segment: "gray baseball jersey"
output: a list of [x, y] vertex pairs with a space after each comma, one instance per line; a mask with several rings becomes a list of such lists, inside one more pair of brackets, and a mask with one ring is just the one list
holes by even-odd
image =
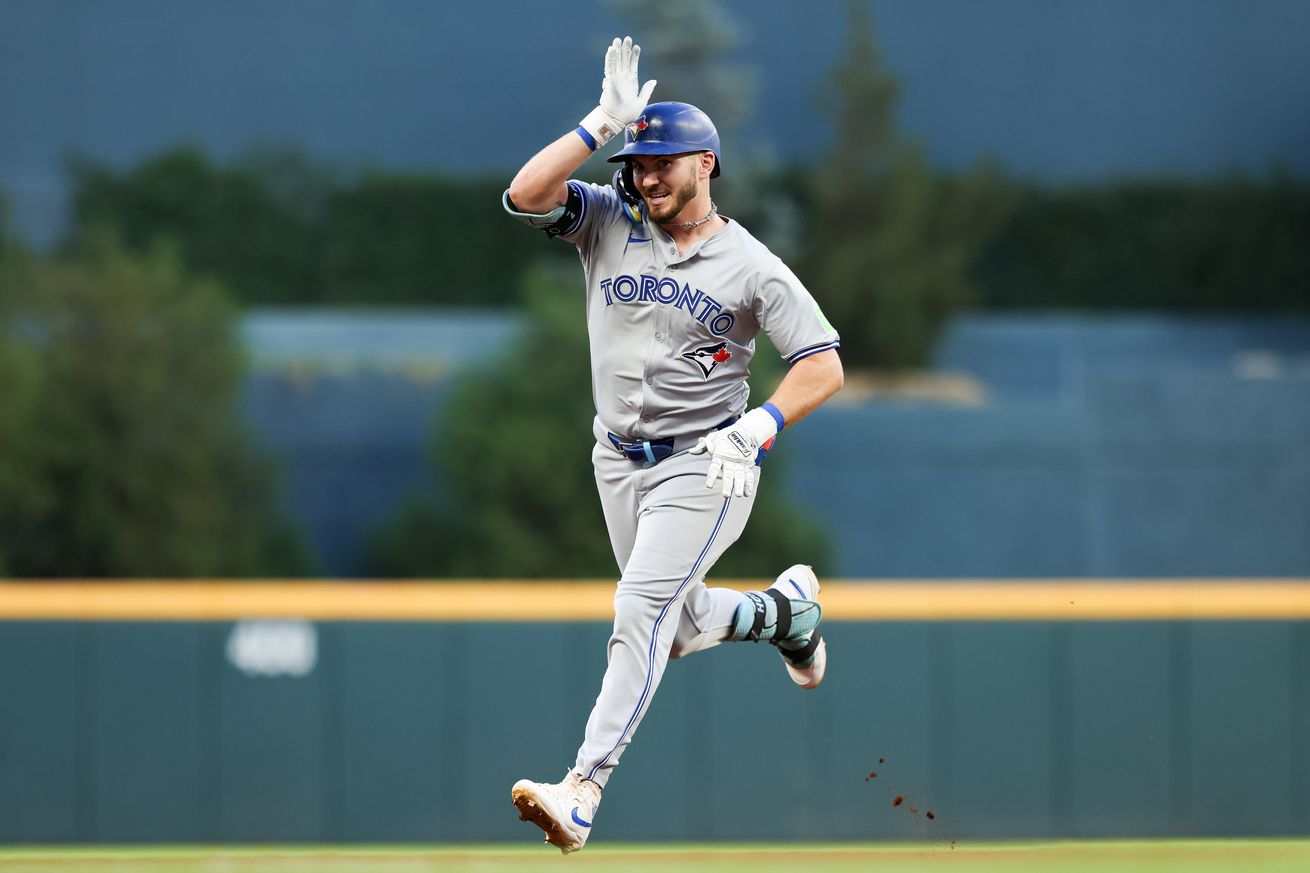
[[[593, 463], [604, 516], [620, 572], [607, 668], [573, 770], [604, 785], [636, 730], [657, 689], [668, 661], [722, 643], [745, 596], [734, 589], [706, 587], [703, 579], [720, 555], [736, 540], [748, 520], [755, 497], [728, 497], [704, 484], [710, 456], [685, 452], [690, 442], [744, 411], [748, 393], [746, 379], [756, 337], [762, 329], [789, 362], [838, 346], [838, 336], [803, 285], [782, 262], [735, 221], [683, 253], [663, 230], [648, 220], [637, 226], [625, 216], [620, 198], [612, 187], [569, 181], [580, 203], [570, 226], [551, 230], [578, 247], [585, 273], [594, 398], [597, 411]], [[681, 447], [657, 463], [634, 463], [611, 444], [606, 432], [633, 440], [681, 440]]]
[[838, 334], [826, 320], [813, 298], [787, 266], [735, 221], [682, 254], [672, 239], [653, 221], [635, 226], [625, 215], [614, 187], [569, 181], [583, 203], [573, 227], [566, 228], [561, 238], [577, 245], [584, 266], [594, 399], [599, 419], [608, 431], [636, 439], [653, 439], [704, 433], [745, 410], [749, 388], [745, 382], [757, 335], [762, 329], [789, 363], [839, 345]]

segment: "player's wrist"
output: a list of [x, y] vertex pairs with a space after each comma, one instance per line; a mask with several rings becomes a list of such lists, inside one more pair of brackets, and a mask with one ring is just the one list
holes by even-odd
[[777, 421], [771, 413], [763, 407], [759, 407], [746, 412], [737, 424], [750, 435], [758, 445], [762, 446], [777, 435], [779, 428]]
[[586, 144], [594, 151], [608, 143], [612, 138], [622, 132], [626, 124], [618, 118], [614, 116], [598, 105], [580, 121], [576, 131]]

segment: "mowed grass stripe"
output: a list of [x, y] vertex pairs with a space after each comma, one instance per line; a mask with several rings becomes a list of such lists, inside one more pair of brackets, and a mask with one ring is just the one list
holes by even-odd
[[0, 868], [7, 872], [71, 869], [86, 873], [139, 870], [155, 873], [305, 873], [312, 870], [393, 873], [473, 873], [559, 871], [565, 866], [625, 873], [713, 873], [798, 867], [814, 873], [914, 873], [943, 870], [995, 873], [1002, 871], [1048, 871], [1052, 873], [1089, 873], [1093, 871], [1183, 871], [1203, 873], [1226, 871], [1301, 871], [1310, 868], [1310, 840], [1199, 840], [1191, 841], [1108, 841], [992, 844], [760, 845], [597, 846], [565, 859], [549, 848], [516, 846], [343, 848], [201, 847], [113, 847], [74, 849], [21, 849], [0, 851]]
[[[609, 621], [613, 614], [614, 582], [464, 580], [433, 582], [195, 582], [162, 580], [131, 582], [68, 581], [0, 583], [0, 621], [221, 621], [263, 617], [293, 617], [326, 621]], [[1310, 618], [1310, 579], [1118, 580], [1079, 580], [825, 581], [821, 597], [826, 621], [1121, 621], [1144, 620], [1301, 620]], [[762, 582], [714, 582], [743, 590]]]

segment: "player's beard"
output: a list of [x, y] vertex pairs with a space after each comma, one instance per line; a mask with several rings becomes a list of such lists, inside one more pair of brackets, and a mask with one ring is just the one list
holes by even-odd
[[651, 219], [657, 223], [661, 224], [670, 222], [681, 213], [683, 209], [699, 195], [699, 185], [697, 177], [693, 176], [679, 189], [672, 191], [669, 197], [658, 207], [651, 204], [649, 194], [645, 194], [648, 211]]

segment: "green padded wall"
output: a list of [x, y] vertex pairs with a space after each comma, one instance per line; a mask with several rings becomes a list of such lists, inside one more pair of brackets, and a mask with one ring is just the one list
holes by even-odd
[[[594, 841], [671, 839], [948, 840], [964, 838], [1310, 834], [1310, 625], [1304, 622], [836, 623], [829, 625], [830, 673], [814, 694], [794, 689], [768, 645], [730, 644], [671, 664], [654, 702], [606, 792]], [[0, 837], [3, 843], [97, 842], [377, 842], [536, 841], [537, 835], [515, 817], [507, 793], [516, 778], [556, 779], [571, 762], [602, 673], [608, 629], [603, 623], [316, 623], [317, 660], [306, 675], [255, 676], [235, 667], [226, 652], [233, 624], [221, 622], [3, 622], [0, 629]]]

